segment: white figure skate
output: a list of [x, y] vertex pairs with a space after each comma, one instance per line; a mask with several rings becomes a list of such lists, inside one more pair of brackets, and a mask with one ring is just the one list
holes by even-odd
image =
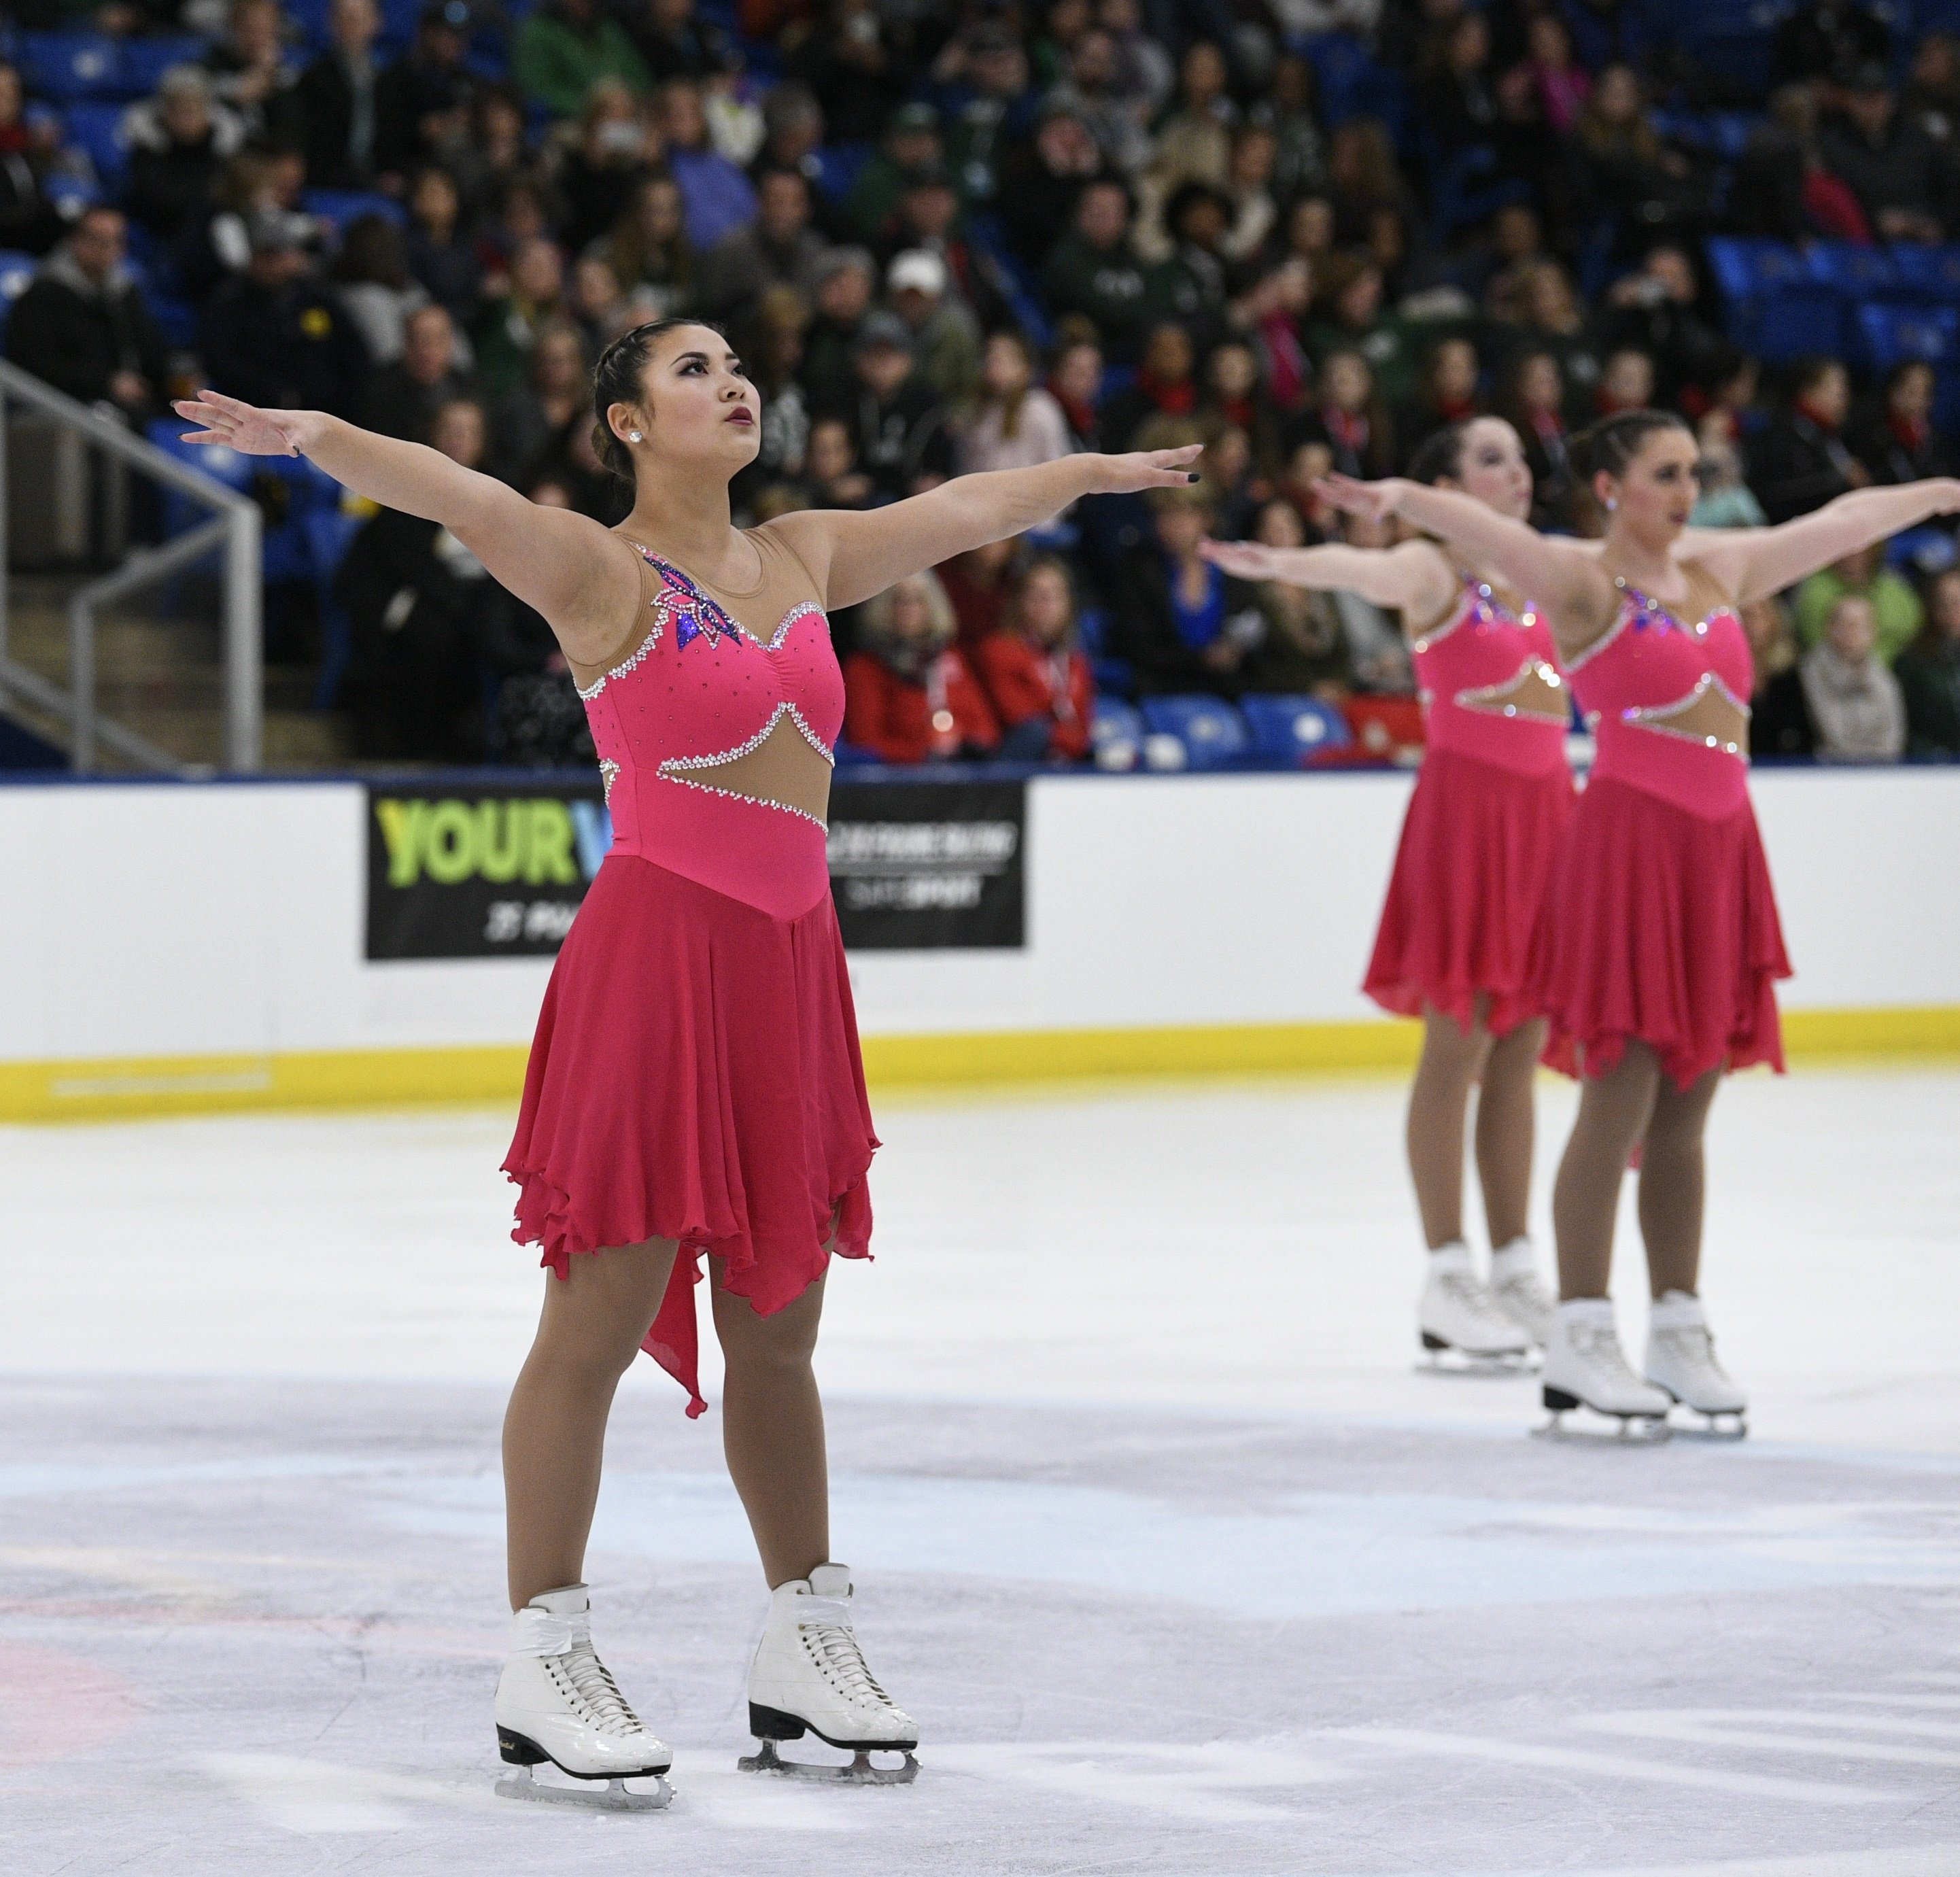
[[1653, 1303], [1644, 1365], [1646, 1379], [1679, 1404], [1704, 1417], [1701, 1425], [1680, 1430], [1705, 1438], [1740, 1440], [1746, 1436], [1747, 1395], [1724, 1372], [1713, 1354], [1713, 1341], [1701, 1300], [1691, 1293], [1670, 1290]]
[[1653, 1443], [1669, 1438], [1668, 1395], [1637, 1377], [1628, 1363], [1620, 1344], [1610, 1300], [1599, 1299], [1564, 1302], [1558, 1306], [1542, 1375], [1542, 1401], [1551, 1418], [1538, 1432], [1554, 1438], [1602, 1438], [1587, 1428], [1567, 1429], [1564, 1414], [1582, 1406], [1618, 1424], [1617, 1436], [1603, 1436], [1631, 1443]]
[[[906, 1783], [917, 1777], [918, 1723], [894, 1704], [867, 1671], [853, 1628], [850, 1608], [852, 1586], [848, 1567], [829, 1563], [814, 1569], [809, 1579], [785, 1582], [773, 1592], [763, 1636], [752, 1665], [749, 1684], [749, 1730], [762, 1743], [759, 1752], [740, 1759], [740, 1770], [861, 1784]], [[848, 1766], [784, 1761], [777, 1753], [776, 1742], [798, 1739], [807, 1732], [854, 1756]], [[874, 1765], [874, 1751], [903, 1755], [898, 1767]]]
[[1534, 1249], [1529, 1238], [1521, 1236], [1493, 1251], [1488, 1293], [1496, 1308], [1524, 1331], [1538, 1350], [1549, 1344], [1558, 1309], [1557, 1300], [1539, 1277]]
[[1529, 1338], [1497, 1306], [1478, 1279], [1467, 1247], [1458, 1240], [1429, 1253], [1427, 1277], [1418, 1303], [1418, 1336], [1430, 1366], [1443, 1369], [1446, 1357], [1456, 1358], [1448, 1366], [1455, 1373], [1509, 1372], [1519, 1366], [1530, 1351]]
[[[588, 1589], [581, 1584], [544, 1593], [513, 1615], [511, 1650], [498, 1685], [495, 1717], [501, 1758], [519, 1771], [496, 1784], [498, 1795], [508, 1798], [569, 1803], [611, 1811], [651, 1811], [667, 1806], [673, 1794], [663, 1777], [672, 1763], [670, 1749], [643, 1726], [592, 1647]], [[548, 1762], [581, 1785], [542, 1783], [533, 1777], [533, 1767]], [[651, 1778], [654, 1790], [629, 1791], [626, 1780]]]

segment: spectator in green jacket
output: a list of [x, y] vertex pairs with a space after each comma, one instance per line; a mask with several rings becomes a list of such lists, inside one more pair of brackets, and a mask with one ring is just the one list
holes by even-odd
[[651, 88], [649, 73], [620, 24], [600, 10], [597, 0], [545, 0], [519, 28], [514, 49], [513, 71], [527, 98], [564, 117], [578, 115], [593, 82], [604, 77], [618, 78], [638, 97]]
[[1876, 654], [1888, 666], [1920, 630], [1925, 611], [1911, 583], [1884, 564], [1882, 542], [1860, 550], [1806, 579], [1799, 589], [1794, 611], [1799, 642], [1807, 649], [1820, 641], [1837, 601], [1848, 593], [1867, 599], [1873, 606], [1877, 629]]
[[1936, 575], [1927, 587], [1927, 625], [1897, 659], [1894, 672], [1904, 698], [1909, 756], [1960, 758], [1960, 567], [1953, 567]]

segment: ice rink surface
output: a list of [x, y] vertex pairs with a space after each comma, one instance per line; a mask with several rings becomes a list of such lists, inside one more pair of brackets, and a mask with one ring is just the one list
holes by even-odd
[[[924, 1774], [909, 1790], [824, 1791], [737, 1774], [762, 1590], [710, 1417], [689, 1424], [674, 1386], [644, 1362], [623, 1389], [590, 1566], [600, 1647], [646, 1719], [677, 1748], [671, 1812], [605, 1819], [497, 1800], [489, 1702], [504, 1634], [496, 1428], [543, 1281], [507, 1233], [502, 1114], [279, 1116], [0, 1134], [0, 1870], [15, 1873], [701, 1873], [1478, 1877], [1542, 1872], [1741, 1877], [1957, 1877], [1960, 1825], [1960, 1074], [1870, 1071], [1740, 1078], [1717, 1106], [1706, 1293], [1725, 1358], [1755, 1398], [1748, 1442], [1621, 1450], [1535, 1442], [1535, 1383], [1418, 1373], [1411, 1315], [1420, 1258], [1399, 1157], [1400, 1088], [1391, 1083], [1268, 1083], [881, 1105], [877, 1264], [835, 1272], [819, 1366], [831, 1405], [837, 1554], [855, 1566], [871, 1665], [924, 1726]], [[1623, 1331], [1637, 1357], [1644, 1291], [1629, 1220], [1617, 1274]], [[1541, 1190], [1570, 1115], [1570, 1090], [1545, 1083]]]

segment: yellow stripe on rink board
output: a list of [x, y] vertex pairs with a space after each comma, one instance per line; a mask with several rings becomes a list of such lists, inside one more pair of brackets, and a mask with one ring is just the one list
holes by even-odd
[[[0, 1064], [0, 1121], [43, 1123], [282, 1108], [378, 1108], [424, 1103], [515, 1102], [522, 1087], [527, 1051], [520, 1045]], [[878, 1090], [1037, 1083], [1126, 1077], [1333, 1074], [1402, 1070], [1414, 1062], [1420, 1032], [1411, 1022], [1371, 1022], [1090, 1029], [866, 1038], [863, 1047], [868, 1080]], [[1960, 1057], [1960, 1007], [1844, 1011], [1794, 1010], [1783, 1016], [1787, 1051], [1797, 1061], [1862, 1058], [1885, 1060]]]

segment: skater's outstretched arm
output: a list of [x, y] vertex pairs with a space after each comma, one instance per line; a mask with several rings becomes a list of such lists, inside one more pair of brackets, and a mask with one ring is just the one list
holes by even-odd
[[1208, 539], [1201, 544], [1200, 552], [1230, 577], [1251, 581], [1271, 581], [1317, 590], [1351, 591], [1380, 607], [1398, 609], [1409, 621], [1433, 620], [1450, 606], [1458, 591], [1458, 576], [1446, 556], [1431, 542], [1410, 540], [1386, 549], [1357, 548], [1337, 543], [1298, 549], [1278, 549], [1249, 542], [1226, 542]]
[[1939, 478], [1901, 485], [1850, 492], [1810, 513], [1772, 527], [1698, 532], [1677, 548], [1678, 558], [1695, 562], [1742, 605], [1777, 593], [1848, 555], [1942, 514], [1960, 511], [1960, 479]]
[[207, 390], [173, 405], [179, 415], [199, 426], [185, 441], [227, 446], [248, 454], [303, 455], [345, 486], [381, 505], [441, 523], [475, 554], [501, 585], [546, 617], [574, 662], [596, 664], [616, 646], [622, 619], [631, 617], [637, 598], [638, 568], [632, 549], [595, 520], [573, 511], [537, 505], [506, 484], [462, 466], [427, 445], [382, 436], [319, 411], [262, 409]]
[[773, 524], [824, 587], [827, 605], [832, 609], [862, 603], [903, 578], [964, 552], [1020, 533], [1051, 517], [1085, 495], [1130, 492], [1188, 485], [1199, 479], [1187, 466], [1202, 453], [1201, 444], [1172, 450], [1118, 455], [1079, 453], [1026, 469], [978, 472], [955, 477], [928, 492], [867, 511], [820, 510], [789, 514]]
[[1523, 522], [1507, 517], [1469, 495], [1396, 477], [1367, 482], [1336, 474], [1317, 482], [1316, 489], [1335, 507], [1378, 520], [1398, 514], [1424, 532], [1449, 541], [1481, 566], [1491, 570], [1516, 591], [1530, 595], [1546, 611], [1562, 647], [1575, 651], [1606, 629], [1618, 597], [1611, 581], [1598, 565], [1596, 555], [1577, 542], [1542, 535]]

